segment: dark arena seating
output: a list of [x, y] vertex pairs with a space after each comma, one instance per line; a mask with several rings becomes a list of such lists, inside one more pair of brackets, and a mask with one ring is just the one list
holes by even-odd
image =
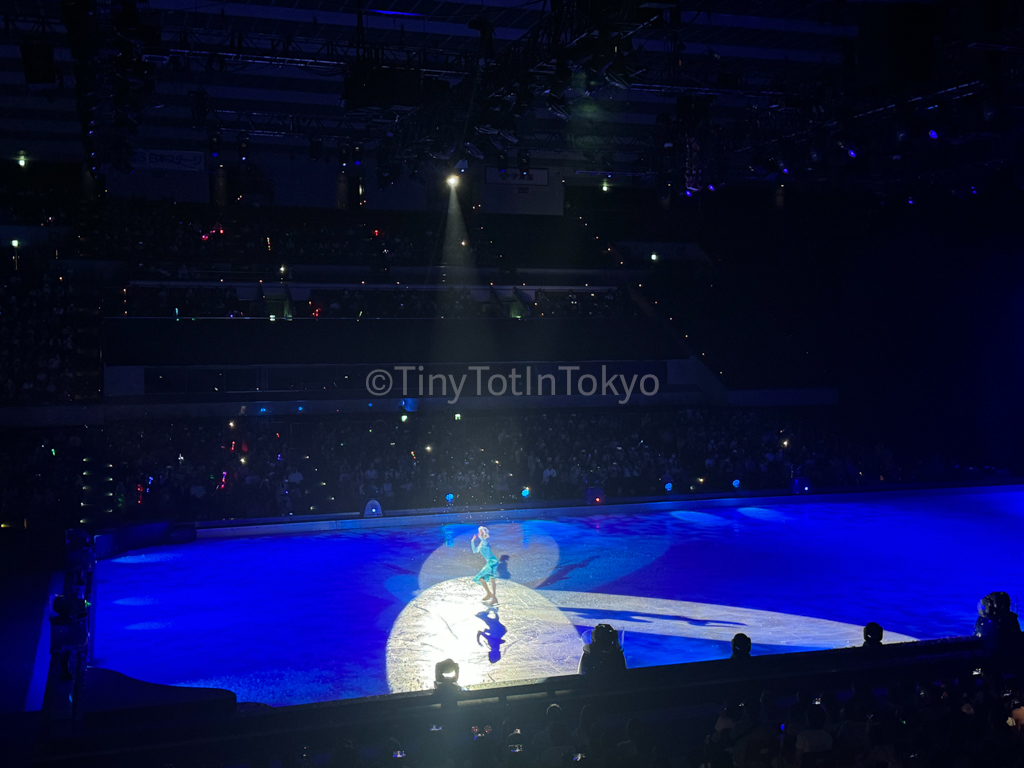
[[1021, 633], [1024, 431], [1024, 264], [1019, 257], [1024, 147], [1023, 10], [1014, 2], [874, 3], [728, 2], [686, 7], [676, 2], [202, 4], [20, 0], [4, 11], [0, 140], [0, 766], [46, 768], [559, 768], [1024, 768], [1024, 638]]

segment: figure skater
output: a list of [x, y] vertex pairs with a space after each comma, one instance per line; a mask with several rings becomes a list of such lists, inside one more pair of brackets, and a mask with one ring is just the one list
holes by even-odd
[[481, 601], [490, 605], [498, 605], [495, 580], [499, 561], [492, 551], [488, 541], [489, 537], [489, 529], [481, 525], [471, 541], [472, 552], [482, 555], [485, 560], [485, 565], [473, 579], [481, 584], [485, 591], [485, 598]]

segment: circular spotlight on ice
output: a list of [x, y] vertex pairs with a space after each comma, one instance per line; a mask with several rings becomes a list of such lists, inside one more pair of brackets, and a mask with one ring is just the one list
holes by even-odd
[[386, 647], [387, 680], [391, 693], [433, 689], [436, 663], [450, 658], [459, 664], [459, 686], [483, 683], [502, 683], [576, 673], [582, 645], [575, 627], [560, 610], [540, 593], [513, 583], [500, 581], [498, 587], [499, 607], [491, 608], [481, 603], [482, 589], [467, 577], [440, 583], [423, 592], [402, 611], [392, 628]]
[[127, 597], [125, 598], [117, 599], [113, 601], [115, 605], [130, 606], [144, 606], [157, 604], [158, 601], [154, 598], [150, 597]]
[[[585, 525], [544, 520], [529, 522], [525, 527], [532, 540], [542, 534], [556, 541], [561, 548], [561, 555], [551, 574], [539, 582], [516, 577], [517, 581], [538, 588], [589, 590], [613, 582], [648, 566], [665, 553], [671, 541], [665, 517], [661, 515], [637, 516], [610, 513], [582, 519]], [[621, 544], [628, 540], [628, 556], [624, 556]], [[512, 573], [516, 574], [513, 560]]]
[[713, 514], [689, 510], [675, 510], [670, 513], [674, 519], [699, 527], [706, 528], [712, 528], [726, 526], [732, 523], [728, 520]]
[[736, 510], [744, 516], [755, 519], [770, 522], [784, 522], [789, 519], [785, 514], [779, 511], [768, 508], [758, 507], [741, 507]]

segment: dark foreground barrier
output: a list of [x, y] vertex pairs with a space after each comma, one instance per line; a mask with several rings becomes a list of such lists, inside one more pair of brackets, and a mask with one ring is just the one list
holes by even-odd
[[148, 686], [102, 670], [87, 671], [82, 710], [86, 715], [68, 729], [53, 731], [40, 745], [36, 763], [49, 766], [155, 765], [157, 760], [178, 764], [223, 761], [265, 766], [268, 754], [289, 755], [318, 750], [335, 755], [346, 737], [383, 742], [397, 734], [422, 734], [439, 727], [453, 734], [470, 733], [471, 726], [499, 728], [502, 722], [524, 722], [554, 702], [570, 713], [586, 704], [609, 716], [626, 713], [663, 721], [683, 720], [727, 700], [740, 700], [768, 689], [782, 695], [800, 690], [848, 690], [853, 686], [886, 687], [896, 680], [969, 677], [979, 668], [993, 669], [981, 638], [966, 637], [883, 646], [723, 660], [630, 670], [606, 683], [578, 675], [523, 682], [513, 685], [444, 686], [434, 691], [280, 708], [241, 704], [235, 712], [233, 695], [226, 691], [186, 689], [150, 693], [161, 686]]

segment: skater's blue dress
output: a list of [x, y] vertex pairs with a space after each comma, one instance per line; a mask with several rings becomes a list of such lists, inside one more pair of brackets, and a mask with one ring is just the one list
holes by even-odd
[[496, 579], [499, 560], [492, 552], [488, 539], [483, 539], [477, 544], [471, 544], [472, 552], [480, 554], [485, 558], [485, 565], [473, 578], [474, 582], [481, 579], [488, 580]]

